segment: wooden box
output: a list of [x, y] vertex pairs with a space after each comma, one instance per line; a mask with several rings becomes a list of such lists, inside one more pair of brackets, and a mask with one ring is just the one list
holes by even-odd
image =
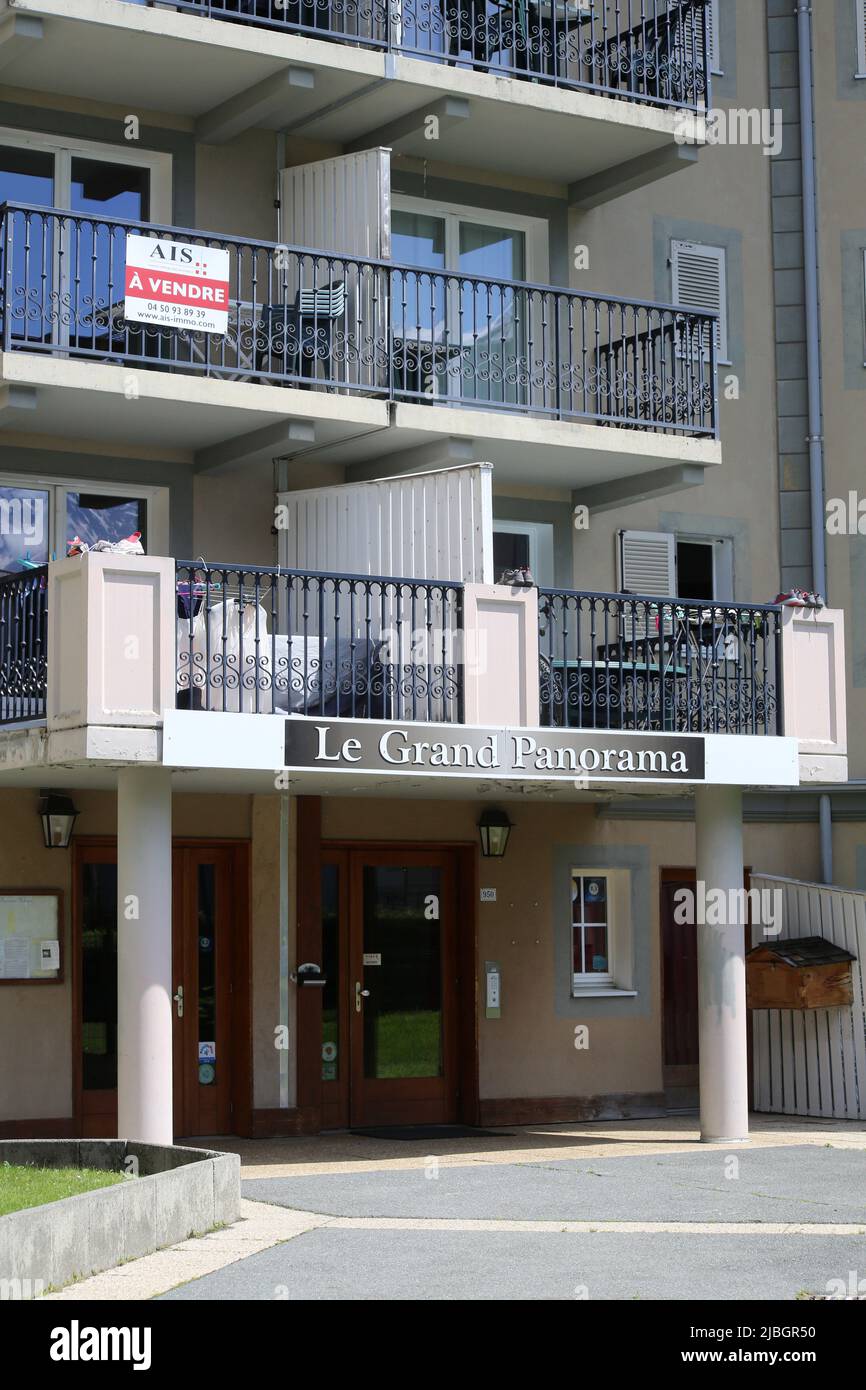
[[818, 936], [764, 942], [746, 955], [747, 1008], [752, 1009], [804, 1010], [851, 1005], [853, 1000], [851, 963], [855, 958], [850, 952]]

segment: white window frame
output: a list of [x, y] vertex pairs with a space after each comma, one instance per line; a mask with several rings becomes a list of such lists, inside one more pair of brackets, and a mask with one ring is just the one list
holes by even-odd
[[456, 271], [459, 257], [459, 223], [463, 222], [500, 227], [505, 230], [521, 232], [524, 236], [525, 253], [524, 280], [535, 284], [547, 284], [549, 279], [548, 226], [546, 219], [477, 208], [461, 204], [395, 194], [392, 199], [392, 211], [402, 211], [442, 218], [445, 222], [445, 271]]
[[0, 474], [0, 486], [49, 492], [48, 558], [66, 558], [65, 523], [68, 493], [91, 492], [112, 497], [144, 500], [147, 507], [146, 533], [147, 553], [152, 556], [169, 555], [169, 488], [164, 486], [126, 484], [104, 479], [82, 479], [65, 477], [4, 473]]
[[[536, 585], [543, 587], [552, 587], [554, 583], [554, 523], [493, 518], [493, 534], [499, 533], [524, 535], [528, 537], [529, 567]], [[494, 582], [498, 582], [499, 574], [494, 574]]]
[[49, 134], [25, 132], [14, 128], [0, 127], [0, 144], [52, 153], [55, 158], [54, 207], [66, 211], [70, 204], [72, 158], [82, 157], [149, 170], [151, 174], [148, 221], [169, 224], [172, 217], [172, 157], [170, 153], [130, 148], [123, 146], [62, 137]]
[[635, 996], [637, 992], [633, 987], [633, 926], [631, 918], [631, 870], [623, 868], [613, 868], [600, 865], [591, 866], [571, 865], [569, 872], [569, 909], [571, 905], [570, 894], [573, 876], [578, 875], [584, 878], [603, 877], [607, 882], [607, 924], [608, 968], [606, 972], [584, 974], [573, 971], [574, 936], [576, 924], [570, 921], [569, 959], [571, 964], [571, 995], [575, 998], [615, 996]]
[[866, 3], [862, 0], [853, 0], [855, 11], [855, 23], [857, 54], [857, 64], [855, 78], [866, 79]]
[[[678, 237], [671, 240], [670, 255], [672, 299], [679, 306], [678, 273], [677, 257], [679, 248], [693, 248], [718, 261], [720, 269], [719, 278], [720, 287], [719, 308], [719, 339], [716, 350], [716, 365], [731, 365], [728, 353], [729, 339], [727, 270], [727, 247], [716, 244], [684, 240]], [[685, 356], [685, 348], [681, 347], [677, 350]], [[687, 309], [697, 306], [682, 306]]]

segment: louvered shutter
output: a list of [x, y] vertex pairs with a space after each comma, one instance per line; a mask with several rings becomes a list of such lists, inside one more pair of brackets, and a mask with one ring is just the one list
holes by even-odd
[[[622, 592], [656, 598], [669, 598], [675, 594], [675, 536], [665, 533], [624, 530], [620, 532], [620, 588]], [[622, 615], [622, 637], [626, 644], [654, 640], [661, 634], [670, 635], [672, 628], [672, 608], [638, 603], [633, 605], [624, 604]]]
[[857, 51], [857, 74], [861, 76], [866, 75], [866, 0], [856, 0]]
[[648, 532], [633, 530], [621, 530], [620, 535], [620, 592], [665, 598], [675, 596], [675, 536], [667, 533]]
[[[727, 322], [725, 248], [675, 240], [672, 244], [672, 293], [675, 304], [687, 309], [709, 310], [718, 313], [716, 344], [716, 353], [719, 360], [727, 360]], [[708, 342], [704, 346], [704, 355], [708, 357]]]
[[[678, 60], [689, 66], [695, 63], [699, 75], [703, 73], [705, 28], [703, 11], [688, 6], [681, 12], [682, 18], [675, 34], [674, 51]], [[706, 8], [706, 30], [709, 48], [707, 68], [709, 73], [719, 73], [719, 44], [718, 10], [719, 0], [708, 0]]]
[[721, 0], [709, 0], [707, 11], [707, 27], [709, 46], [708, 64], [710, 72], [720, 72], [719, 4]]

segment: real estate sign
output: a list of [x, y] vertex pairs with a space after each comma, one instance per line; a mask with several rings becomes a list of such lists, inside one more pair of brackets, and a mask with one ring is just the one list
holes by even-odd
[[229, 253], [225, 250], [164, 239], [130, 235], [126, 239], [125, 320], [163, 327], [177, 327], [200, 332], [226, 334], [228, 327], [229, 293]]

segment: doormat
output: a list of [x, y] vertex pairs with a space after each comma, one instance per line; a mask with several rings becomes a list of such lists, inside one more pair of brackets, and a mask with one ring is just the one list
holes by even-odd
[[416, 1141], [442, 1139], [515, 1137], [509, 1131], [493, 1131], [465, 1126], [445, 1125], [420, 1125], [418, 1126], [396, 1126], [376, 1128], [352, 1128], [349, 1133], [357, 1136], [378, 1139], [402, 1141]]

